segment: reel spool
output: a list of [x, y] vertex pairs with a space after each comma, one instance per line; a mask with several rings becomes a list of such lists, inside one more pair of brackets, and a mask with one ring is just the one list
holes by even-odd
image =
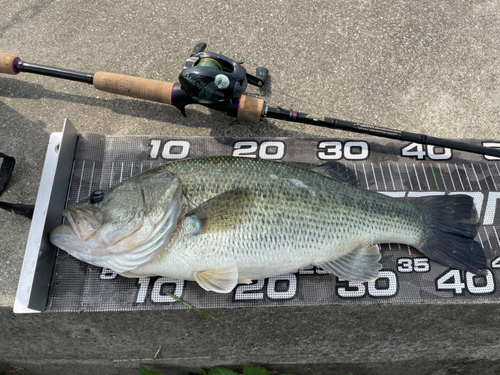
[[196, 66], [203, 67], [205, 67], [215, 69], [222, 71], [223, 71], [222, 65], [216, 60], [212, 58], [206, 57], [201, 59], [200, 60]]

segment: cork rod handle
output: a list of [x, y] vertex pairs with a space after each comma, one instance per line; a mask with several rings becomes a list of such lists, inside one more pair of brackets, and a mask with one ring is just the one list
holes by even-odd
[[[172, 94], [174, 91], [174, 83], [134, 77], [120, 74], [104, 72], [98, 72], [93, 75], [89, 74], [49, 67], [33, 64], [29, 64], [30, 70], [22, 70], [28, 72], [89, 83], [92, 83], [96, 89], [111, 93], [172, 105]], [[246, 121], [259, 122], [262, 118], [262, 113], [265, 103], [262, 99], [241, 95], [236, 118]], [[28, 63], [21, 62], [16, 56], [4, 53], [0, 53], [0, 73], [11, 74], [17, 74], [21, 69], [17, 67], [18, 64], [17, 59], [26, 68]], [[185, 102], [184, 94], [180, 96], [175, 96], [176, 106], [181, 103], [190, 104]]]
[[11, 74], [15, 74], [19, 73], [14, 70], [14, 63], [17, 58], [18, 60], [18, 57], [13, 55], [2, 53], [0, 53], [0, 73]]
[[248, 121], [255, 122], [259, 122], [262, 117], [262, 112], [264, 104], [264, 100], [242, 95], [240, 101], [237, 116], [238, 119]]
[[94, 87], [100, 90], [121, 95], [133, 97], [148, 100], [167, 104], [171, 105], [171, 95], [174, 83], [158, 81], [149, 79], [140, 78], [112, 73], [102, 72], [98, 72], [94, 74], [93, 83]]

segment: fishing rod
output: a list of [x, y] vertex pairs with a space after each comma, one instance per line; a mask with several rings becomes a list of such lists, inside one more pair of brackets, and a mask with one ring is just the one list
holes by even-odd
[[347, 131], [453, 149], [485, 155], [500, 157], [500, 149], [491, 148], [462, 142], [362, 123], [326, 117], [315, 116], [299, 112], [286, 110], [279, 107], [270, 107], [264, 100], [244, 95], [248, 84], [263, 87], [269, 72], [267, 68], [259, 67], [255, 76], [245, 71], [242, 61], [235, 61], [218, 53], [206, 52], [207, 43], [198, 43], [184, 64], [183, 69], [179, 76], [179, 83], [172, 83], [106, 72], [86, 73], [35, 64], [23, 61], [14, 55], [0, 53], [0, 73], [15, 74], [26, 72], [92, 84], [96, 89], [116, 94], [158, 102], [175, 106], [186, 117], [185, 107], [190, 104], [197, 104], [226, 113], [241, 120], [259, 122], [265, 117]]

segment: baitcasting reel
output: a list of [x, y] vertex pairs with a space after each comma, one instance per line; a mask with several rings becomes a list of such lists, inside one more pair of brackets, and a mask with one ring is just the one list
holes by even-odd
[[200, 104], [209, 104], [227, 101], [231, 101], [238, 98], [245, 92], [248, 83], [253, 85], [262, 87], [268, 74], [268, 70], [261, 67], [257, 69], [257, 76], [247, 73], [242, 61], [235, 61], [218, 53], [204, 52], [205, 48], [207, 47], [206, 43], [199, 43], [194, 49], [190, 58], [186, 60], [183, 70], [179, 76], [179, 81], [183, 90], [195, 101]]

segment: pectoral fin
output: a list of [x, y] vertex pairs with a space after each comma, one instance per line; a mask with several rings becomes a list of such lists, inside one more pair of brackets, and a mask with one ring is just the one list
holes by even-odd
[[213, 291], [219, 293], [227, 293], [231, 292], [238, 283], [238, 270], [236, 264], [231, 265], [226, 267], [216, 269], [212, 269], [200, 271], [195, 273], [195, 281], [204, 289], [208, 291]]
[[315, 264], [316, 265], [344, 280], [355, 282], [360, 282], [371, 281], [377, 279], [382, 266], [379, 262], [381, 258], [380, 249], [379, 245], [369, 245], [358, 248], [339, 258], [331, 261]]
[[251, 196], [246, 190], [232, 190], [216, 196], [204, 202], [185, 215], [184, 220], [192, 227], [191, 234], [202, 234], [212, 231], [216, 231], [232, 229], [238, 222], [244, 213], [246, 207], [250, 205], [252, 200]]

